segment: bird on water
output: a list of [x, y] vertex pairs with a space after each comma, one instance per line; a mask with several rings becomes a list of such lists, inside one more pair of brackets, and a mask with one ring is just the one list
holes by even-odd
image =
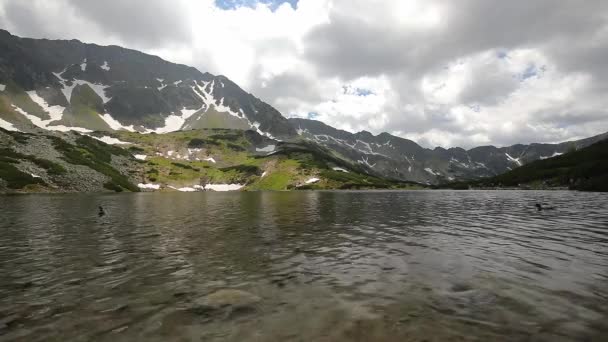
[[99, 209], [98, 214], [99, 217], [101, 217], [105, 215], [105, 212], [102, 206], [99, 206], [98, 209]]
[[537, 211], [548, 210], [553, 210], [556, 208], [552, 207], [543, 207], [541, 203], [536, 203], [535, 205], [537, 209]]

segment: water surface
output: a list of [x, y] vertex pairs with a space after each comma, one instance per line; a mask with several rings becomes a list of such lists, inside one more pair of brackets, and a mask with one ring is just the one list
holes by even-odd
[[[0, 341], [98, 340], [291, 341], [431, 341], [460, 340], [605, 341], [608, 337], [608, 195], [571, 192], [478, 191], [474, 192], [430, 191], [394, 192], [370, 192], [148, 193], [107, 195], [37, 195], [0, 197]], [[221, 289], [240, 289], [262, 298], [248, 310], [208, 312], [198, 306], [202, 297]], [[538, 213], [533, 205], [541, 201], [557, 209]], [[108, 215], [97, 217], [97, 205], [103, 205]]]

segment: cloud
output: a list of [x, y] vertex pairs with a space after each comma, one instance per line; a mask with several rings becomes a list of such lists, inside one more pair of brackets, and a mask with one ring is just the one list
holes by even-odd
[[143, 50], [173, 61], [192, 65], [203, 71], [226, 75], [255, 95], [275, 106], [286, 116], [308, 117], [314, 112], [315, 118], [341, 129], [391, 133], [411, 138], [427, 146], [474, 146], [480, 144], [506, 145], [521, 142], [552, 142], [601, 133], [608, 130], [608, 101], [604, 95], [608, 87], [608, 2], [601, 0], [528, 1], [440, 0], [381, 1], [353, 0], [235, 0], [117, 1], [70, 0], [42, 1], [0, 0], [0, 25], [19, 35], [36, 37], [71, 38], [102, 44], [116, 44]]

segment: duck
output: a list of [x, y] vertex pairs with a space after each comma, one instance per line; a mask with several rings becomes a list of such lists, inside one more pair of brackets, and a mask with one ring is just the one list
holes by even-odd
[[537, 211], [548, 210], [553, 210], [556, 208], [554, 207], [543, 207], [541, 203], [536, 203], [535, 206], [537, 209]]
[[105, 212], [102, 206], [99, 206], [98, 209], [99, 209], [98, 214], [99, 217], [101, 217], [105, 215]]

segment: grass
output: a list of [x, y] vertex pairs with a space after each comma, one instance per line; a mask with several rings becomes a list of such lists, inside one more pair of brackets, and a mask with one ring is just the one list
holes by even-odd
[[4, 161], [0, 161], [0, 178], [7, 182], [7, 187], [11, 189], [21, 189], [28, 185], [34, 184], [47, 185], [42, 179], [34, 177], [31, 175], [23, 172], [19, 170], [12, 164]]
[[109, 131], [110, 127], [102, 120], [98, 113], [103, 112], [103, 103], [101, 98], [87, 85], [78, 85], [73, 90], [71, 98], [71, 108], [65, 112], [60, 124], [64, 124], [70, 126], [74, 126], [87, 128], [100, 131]]
[[[412, 188], [412, 184], [400, 183], [367, 175], [361, 166], [347, 162], [343, 158], [320, 146], [305, 141], [295, 142], [277, 142], [277, 152], [270, 155], [261, 155], [248, 153], [254, 149], [250, 135], [255, 133], [236, 130], [220, 129], [202, 129], [176, 132], [160, 135], [144, 135], [127, 132], [117, 132], [119, 139], [137, 144], [138, 152], [150, 156], [142, 173], [148, 181], [175, 186], [190, 186], [198, 183], [201, 178], [206, 179], [211, 183], [235, 183], [246, 184], [246, 190], [283, 190], [295, 188], [335, 189], [342, 188]], [[214, 157], [217, 162], [179, 160], [179, 162], [155, 154], [159, 152], [174, 151], [183, 155], [186, 149], [201, 149], [199, 158], [206, 156]], [[305, 180], [313, 177], [320, 177], [321, 181], [313, 185], [304, 185]], [[352, 171], [347, 174], [331, 170], [335, 165]], [[261, 177], [263, 171], [268, 171], [265, 176]]]
[[258, 181], [249, 187], [250, 190], [287, 190], [293, 178], [292, 174], [286, 171], [277, 171], [269, 174], [262, 178]]

